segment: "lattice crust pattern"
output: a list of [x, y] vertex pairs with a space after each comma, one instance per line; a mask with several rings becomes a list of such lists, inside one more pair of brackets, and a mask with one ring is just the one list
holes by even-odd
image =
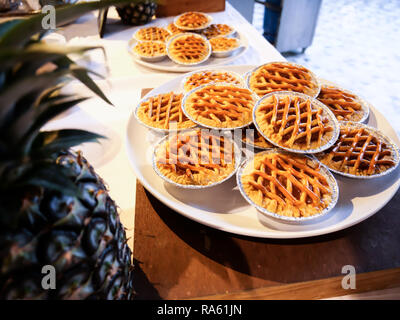
[[205, 70], [207, 71], [202, 71], [194, 73], [187, 78], [184, 83], [184, 90], [188, 92], [193, 89], [202, 85], [212, 82], [222, 82], [235, 84], [240, 86], [243, 82], [243, 80], [234, 74], [228, 72]]
[[133, 51], [137, 54], [141, 56], [148, 57], [154, 57], [166, 55], [166, 47], [165, 43], [161, 42], [151, 41], [145, 41], [143, 42], [139, 42], [134, 46]]
[[195, 63], [200, 62], [206, 59], [209, 54], [209, 47], [207, 44], [206, 40], [199, 36], [192, 34], [183, 34], [180, 36], [178, 36], [174, 39], [172, 39], [168, 46], [168, 54], [171, 59], [176, 62], [186, 64]]
[[183, 33], [187, 32], [186, 31], [182, 29], [180, 29], [177, 27], [176, 27], [174, 23], [170, 23], [166, 28], [172, 35]]
[[196, 29], [204, 27], [209, 23], [209, 18], [205, 14], [197, 12], [188, 12], [181, 15], [176, 19], [175, 24], [177, 28], [191, 28]]
[[234, 145], [232, 141], [222, 136], [212, 134], [207, 130], [198, 130], [184, 131], [173, 135], [156, 149], [156, 164], [158, 169], [163, 176], [181, 185], [206, 185], [214, 184], [227, 178], [235, 169]]
[[313, 160], [305, 156], [288, 155], [283, 153], [261, 153], [255, 156], [254, 161], [249, 161], [244, 170], [241, 178], [244, 191], [253, 202], [269, 211], [283, 216], [294, 217], [305, 217], [314, 215], [320, 213], [329, 206], [332, 200], [332, 190], [328, 182], [326, 175], [322, 172], [318, 161]]
[[306, 150], [311, 152], [327, 145], [333, 137], [336, 129], [335, 124], [322, 107], [314, 104], [311, 99], [282, 94], [274, 94], [264, 99], [257, 108], [255, 115], [255, 120], [262, 134], [272, 142], [281, 147], [296, 150]]
[[331, 169], [348, 174], [359, 176], [367, 176], [380, 174], [393, 167], [397, 164], [398, 159], [395, 158], [393, 147], [373, 130], [365, 126], [360, 126], [350, 122], [346, 123], [342, 122], [341, 125], [339, 138], [331, 148], [317, 155], [320, 161], [325, 164]]
[[161, 94], [149, 98], [143, 101], [138, 108], [137, 113], [137, 117], [145, 124], [154, 128], [169, 130], [190, 128], [195, 126], [195, 124], [185, 116], [181, 109], [181, 105], [183, 94], [177, 94], [173, 92]]
[[255, 102], [254, 98], [248, 89], [222, 84], [210, 84], [199, 88], [193, 92], [185, 99], [184, 104], [185, 111], [193, 121], [199, 124], [215, 128], [236, 128], [248, 125], [252, 122], [252, 112]]
[[233, 33], [235, 31], [234, 30], [231, 26], [224, 24], [211, 24], [211, 25], [203, 30], [202, 31], [201, 33], [209, 39], [220, 36], [229, 35]]
[[271, 143], [264, 138], [256, 129], [254, 125], [251, 125], [251, 126], [245, 129], [243, 129], [242, 134], [242, 141], [249, 144], [263, 149], [271, 148], [275, 147]]
[[307, 69], [301, 66], [291, 64], [282, 62], [277, 62], [271, 63], [259, 67], [249, 76], [249, 88], [261, 97], [269, 93], [277, 91], [292, 91], [306, 94], [313, 97], [318, 95], [320, 87], [314, 75]]
[[323, 85], [317, 98], [317, 99], [328, 107], [339, 121], [352, 121], [357, 122], [363, 119], [365, 112], [360, 99], [356, 95], [333, 86], [327, 86]]
[[170, 35], [171, 35], [170, 32], [163, 28], [157, 27], [145, 27], [147, 28], [142, 28], [137, 31], [135, 35], [136, 39], [140, 41], [160, 41], [165, 42]]
[[240, 44], [238, 40], [239, 39], [233, 38], [220, 37], [216, 37], [209, 40], [213, 51], [218, 52], [230, 51], [239, 47]]

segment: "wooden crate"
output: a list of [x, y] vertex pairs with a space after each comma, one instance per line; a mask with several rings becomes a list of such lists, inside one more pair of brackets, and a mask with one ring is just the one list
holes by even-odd
[[209, 1], [189, 0], [163, 0], [159, 1], [157, 10], [155, 15], [158, 17], [175, 16], [188, 11], [211, 12], [225, 11], [225, 0], [213, 0]]

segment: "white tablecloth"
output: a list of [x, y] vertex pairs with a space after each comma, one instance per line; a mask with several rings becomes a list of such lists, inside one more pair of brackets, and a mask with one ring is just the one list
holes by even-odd
[[[104, 142], [102, 146], [92, 144], [83, 147], [84, 154], [107, 184], [111, 195], [120, 208], [121, 219], [127, 230], [127, 235], [131, 237], [130, 246], [133, 247], [134, 216], [136, 179], [130, 167], [127, 156], [125, 146], [126, 127], [131, 110], [123, 110], [111, 107], [97, 111], [85, 109], [84, 104], [81, 108], [77, 108], [68, 114], [60, 117], [48, 126], [51, 127], [75, 128], [79, 127], [95, 131], [114, 138]], [[68, 44], [91, 45], [100, 45], [104, 47], [107, 59], [105, 63], [103, 52], [99, 49], [90, 53], [87, 60], [80, 61], [95, 71], [107, 76], [110, 81], [101, 83], [107, 87], [109, 92], [118, 92], [117, 82], [127, 77], [131, 77], [133, 95], [137, 99], [130, 104], [134, 106], [140, 98], [141, 89], [155, 87], [180, 75], [176, 73], [161, 72], [146, 68], [135, 63], [127, 50], [127, 42], [139, 27], [126, 28], [122, 31], [114, 31], [120, 30], [121, 26], [113, 23], [113, 17], [117, 17], [115, 10], [111, 9], [109, 14], [110, 20], [105, 37], [101, 40], [98, 35], [96, 13], [87, 15], [79, 19], [73, 24], [60, 29], [57, 34], [63, 36]], [[249, 47], [246, 53], [230, 64], [238, 65], [256, 65], [271, 61], [281, 61], [285, 60], [275, 48], [227, 2], [225, 12], [211, 13], [214, 22], [231, 24], [248, 38]], [[151, 24], [166, 25], [173, 19], [169, 18], [157, 19]], [[114, 84], [114, 88], [110, 91], [109, 84]]]

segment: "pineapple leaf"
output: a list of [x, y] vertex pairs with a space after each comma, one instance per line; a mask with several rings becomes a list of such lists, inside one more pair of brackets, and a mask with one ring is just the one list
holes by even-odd
[[[40, 13], [42, 14], [37, 14], [27, 19], [15, 20], [13, 24], [8, 23], [0, 25], [0, 48], [11, 46], [14, 47], [23, 47], [29, 41], [30, 37], [43, 31], [42, 21], [46, 14]], [[91, 11], [115, 5], [122, 5], [134, 2], [138, 2], [141, 0], [104, 0], [100, 1], [82, 2], [75, 4], [63, 6], [56, 9], [56, 22], [57, 26], [70, 22]]]
[[68, 70], [58, 70], [60, 71], [49, 72], [43, 73], [39, 75], [34, 75], [23, 78], [18, 81], [13, 83], [0, 92], [0, 128], [3, 127], [10, 114], [12, 113], [17, 101], [23, 97], [37, 90], [48, 87], [52, 86], [60, 80], [64, 76], [71, 72]]
[[75, 146], [85, 142], [92, 142], [105, 137], [101, 135], [83, 130], [73, 129], [62, 129], [64, 130], [52, 131], [43, 131], [39, 133], [33, 142], [32, 147], [32, 153], [34, 156], [39, 155], [44, 155], [51, 154], [60, 150], [64, 149], [68, 149]]
[[77, 79], [82, 83], [89, 89], [98, 96], [106, 102], [111, 105], [113, 105], [109, 99], [105, 95], [102, 91], [89, 75], [91, 73], [101, 77], [100, 75], [80, 66], [76, 65], [72, 60], [66, 56], [62, 58], [55, 62], [60, 68], [69, 67], [71, 71], [71, 75]]

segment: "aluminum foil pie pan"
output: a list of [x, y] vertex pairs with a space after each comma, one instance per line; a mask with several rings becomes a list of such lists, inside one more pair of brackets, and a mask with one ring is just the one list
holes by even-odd
[[[205, 36], [199, 34], [187, 32], [186, 33], [182, 33], [174, 35], [169, 38], [167, 43], [166, 45], [166, 49], [168, 57], [174, 62], [181, 65], [190, 66], [196, 65], [200, 64], [209, 59], [210, 56], [212, 51], [211, 46], [208, 40]], [[204, 40], [207, 46], [208, 53], [207, 54], [202, 60], [194, 62], [184, 62], [174, 59], [174, 58], [170, 53], [170, 52], [169, 48], [173, 40], [179, 37], [183, 37], [184, 36], [192, 36], [199, 37]]]
[[193, 126], [193, 127], [174, 129], [166, 129], [153, 127], [146, 123], [141, 120], [138, 116], [138, 111], [142, 103], [150, 99], [151, 97], [152, 96], [148, 96], [141, 99], [136, 106], [133, 112], [135, 118], [139, 123], [147, 128], [157, 132], [165, 134], [171, 132], [188, 130], [192, 129], [197, 126], [195, 123]]
[[229, 50], [222, 51], [218, 51], [212, 50], [212, 51], [211, 55], [217, 58], [223, 58], [231, 56], [238, 52], [241, 48], [242, 46], [240, 40], [236, 38], [232, 38], [232, 39], [236, 39], [236, 41], [238, 44], [238, 46]]
[[209, 15], [202, 12], [191, 11], [191, 12], [200, 14], [206, 16], [208, 20], [208, 22], [204, 25], [200, 27], [195, 28], [191, 27], [187, 27], [179, 26], [177, 25], [177, 21], [180, 17], [188, 12], [183, 13], [175, 17], [173, 21], [174, 25], [179, 29], [189, 31], [199, 31], [209, 27], [212, 22], [212, 17]]
[[[135, 57], [144, 61], [149, 62], [158, 62], [163, 60], [167, 57], [167, 53], [151, 57], [147, 56], [144, 56], [138, 53], [133, 50], [136, 44], [143, 42], [152, 42], [150, 41], [136, 41], [135, 43], [130, 45], [129, 48], [130, 53]], [[155, 41], [154, 42], [166, 44], [164, 42], [160, 41]]]
[[[224, 128], [216, 127], [204, 124], [194, 119], [188, 114], [185, 108], [186, 101], [190, 95], [196, 91], [208, 86], [214, 85], [229, 86], [237, 87], [247, 89], [245, 86], [235, 85], [231, 83], [219, 82], [211, 82], [206, 84], [205, 84], [195, 88], [185, 94], [182, 100], [182, 108], [183, 112], [186, 116], [187, 117], [195, 123], [202, 127], [217, 130], [225, 131], [238, 129], [246, 127], [253, 123], [253, 121], [250, 121], [250, 122], [240, 126], [234, 127]], [[259, 99], [258, 96], [253, 93], [252, 92], [252, 97], [256, 106], [258, 99]]]
[[[356, 122], [365, 123], [368, 119], [371, 107], [371, 104], [357, 94], [338, 85], [333, 82], [323, 79], [319, 78], [318, 80], [320, 84], [321, 89], [322, 91], [322, 87], [327, 86], [335, 87], [336, 88], [346, 93], [353, 95], [355, 95], [358, 99], [361, 105], [362, 109], [364, 113], [363, 117], [360, 120], [356, 121], [352, 120], [352, 122]], [[347, 120], [343, 120], [341, 121], [345, 121]]]
[[[241, 163], [242, 159], [242, 151], [240, 146], [236, 142], [221, 131], [220, 132], [219, 136], [224, 136], [232, 142], [234, 150], [234, 162], [235, 160], [234, 168], [228, 176], [221, 180], [211, 184], [207, 185], [187, 185], [178, 183], [168, 178], [162, 174], [157, 166], [157, 156], [158, 148], [162, 146], [165, 141], [171, 136], [167, 135], [159, 140], [154, 147], [152, 159], [152, 166], [157, 175], [161, 178], [166, 182], [177, 187], [187, 189], [203, 189], [217, 186], [221, 184], [229, 179], [235, 175]], [[187, 129], [189, 130], [181, 131], [180, 133], [188, 132], [193, 129]]]
[[255, 154], [251, 157], [243, 161], [239, 167], [236, 176], [237, 180], [237, 184], [239, 188], [241, 194], [248, 203], [267, 216], [279, 221], [282, 222], [294, 224], [299, 224], [307, 222], [311, 222], [316, 220], [322, 217], [327, 215], [335, 206], [339, 198], [339, 188], [336, 180], [332, 173], [313, 156], [311, 155], [303, 155], [306, 157], [315, 162], [320, 164], [321, 168], [321, 172], [327, 180], [328, 184], [332, 191], [332, 197], [331, 201], [327, 207], [320, 212], [320, 213], [305, 217], [292, 217], [281, 215], [277, 213], [270, 211], [254, 202], [245, 191], [243, 186], [242, 179], [244, 169], [249, 162], [254, 160], [254, 157], [261, 154], [274, 153], [280, 153], [290, 155], [290, 153], [283, 150], [277, 149], [270, 149]]
[[[202, 69], [200, 70], [196, 70], [186, 74], [186, 76], [182, 79], [181, 83], [181, 87], [184, 92], [185, 92], [185, 87], [184, 89], [185, 84], [190, 77], [194, 74], [206, 72], [223, 73], [229, 74], [230, 75], [235, 78], [240, 82], [239, 86], [245, 88], [245, 83], [243, 80], [242, 76], [235, 72], [221, 69]], [[212, 81], [208, 83], [205, 84], [214, 83], [220, 83], [218, 82], [224, 83], [228, 83], [230, 82], [218, 81]]]
[[[339, 136], [340, 130], [339, 123], [338, 121], [330, 109], [322, 103], [315, 99], [307, 95], [300, 93], [289, 91], [280, 91], [278, 92], [272, 92], [264, 96], [258, 101], [254, 107], [253, 112], [253, 122], [256, 128], [261, 135], [268, 141], [275, 146], [290, 152], [302, 154], [318, 153], [323, 151], [331, 147], [335, 143]], [[299, 97], [307, 100], [311, 100], [312, 104], [322, 108], [328, 117], [330, 121], [333, 126], [333, 132], [332, 136], [328, 142], [324, 145], [318, 148], [312, 149], [300, 149], [290, 148], [282, 146], [275, 142], [264, 134], [256, 121], [256, 112], [262, 102], [266, 99], [273, 95], [282, 96]]]
[[[301, 65], [295, 63], [289, 62], [273, 61], [275, 62], [271, 62], [263, 64], [257, 67], [250, 71], [250, 73], [247, 77], [246, 82], [246, 84], [249, 90], [251, 90], [250, 87], [250, 79], [252, 74], [260, 68], [266, 65], [277, 63], [293, 66], [307, 69], [310, 74], [313, 81], [318, 87], [316, 88], [315, 93], [311, 97], [315, 98], [319, 95], [320, 89], [321, 87], [317, 77], [316, 76], [312, 71], [305, 67]], [[282, 92], [278, 90], [276, 91], [273, 92]], [[291, 91], [289, 92], [293, 92], [295, 91]]]
[[[359, 122], [339, 121], [340, 126], [350, 126], [356, 128], [364, 128], [372, 132], [379, 138], [383, 140], [392, 151], [393, 160], [396, 164], [394, 166], [378, 174], [369, 175], [361, 176], [363, 175], [358, 175], [342, 172], [338, 170], [330, 168], [328, 165], [321, 163], [325, 166], [332, 172], [336, 174], [350, 178], [361, 179], [361, 180], [368, 179], [378, 178], [389, 174], [394, 171], [398, 167], [400, 160], [400, 154], [399, 147], [394, 143], [392, 139], [391, 139], [378, 129]], [[316, 157], [319, 158], [320, 154], [315, 154]]]

